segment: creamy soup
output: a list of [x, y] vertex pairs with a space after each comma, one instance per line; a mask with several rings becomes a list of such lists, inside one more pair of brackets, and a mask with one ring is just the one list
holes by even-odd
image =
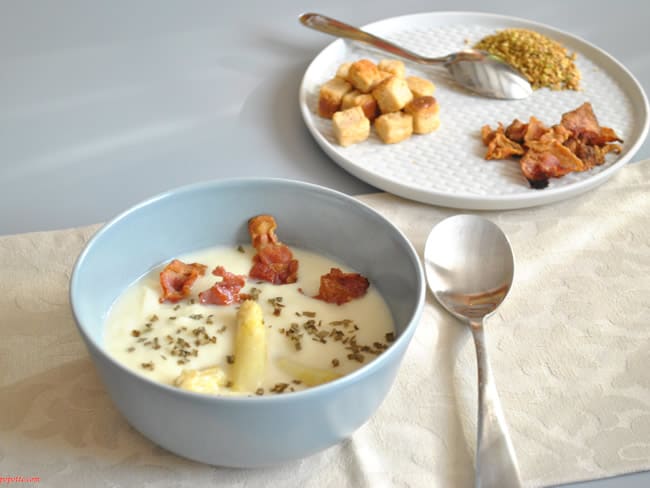
[[[298, 280], [291, 284], [275, 285], [248, 277], [255, 249], [249, 246], [211, 248], [179, 257], [185, 263], [197, 262], [207, 265], [207, 272], [194, 283], [189, 296], [176, 303], [160, 303], [161, 290], [159, 275], [164, 266], [152, 270], [128, 288], [110, 309], [105, 328], [105, 343], [107, 351], [118, 361], [135, 371], [161, 383], [175, 385], [184, 371], [207, 370], [216, 366], [225, 379], [226, 385], [219, 393], [230, 394], [228, 378], [233, 368], [238, 309], [241, 304], [215, 305], [199, 303], [198, 294], [209, 288], [220, 279], [210, 273], [217, 266], [223, 266], [229, 272], [247, 276], [247, 281], [241, 292], [253, 297], [261, 309], [266, 330], [266, 362], [263, 379], [256, 391], [244, 394], [272, 394], [296, 391], [350, 373], [373, 359], [394, 340], [394, 325], [388, 306], [372, 283], [364, 296], [339, 305], [312, 298], [319, 293], [320, 277], [336, 267], [346, 272], [353, 271], [328, 258], [300, 249], [292, 248], [294, 258], [299, 261]], [[311, 381], [305, 379], [296, 369], [305, 368], [323, 379]]]

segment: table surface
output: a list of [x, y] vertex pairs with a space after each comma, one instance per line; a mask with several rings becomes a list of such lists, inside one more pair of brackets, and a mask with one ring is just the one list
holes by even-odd
[[[436, 10], [484, 11], [530, 19], [570, 32], [609, 52], [627, 67], [650, 93], [650, 56], [647, 31], [650, 3], [624, 0], [614, 8], [603, 0], [528, 2], [509, 0], [481, 1], [439, 0], [433, 4], [412, 0], [365, 2], [329, 0], [326, 11], [316, 2], [273, 1], [213, 2], [114, 1], [102, 3], [70, 0], [23, 2], [3, 2], [0, 20], [0, 235], [65, 228], [105, 221], [144, 198], [180, 185], [208, 179], [248, 176], [286, 177], [324, 185], [352, 195], [377, 191], [338, 167], [319, 149], [302, 122], [297, 103], [299, 83], [310, 60], [333, 39], [300, 26], [296, 19], [303, 11], [317, 11], [361, 25], [392, 16]], [[633, 488], [650, 485], [650, 472], [566, 486], [589, 488]], [[646, 141], [633, 160], [650, 159], [650, 142]]]

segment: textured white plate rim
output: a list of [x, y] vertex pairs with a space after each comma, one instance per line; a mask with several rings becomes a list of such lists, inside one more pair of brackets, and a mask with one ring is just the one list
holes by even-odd
[[628, 97], [637, 101], [634, 106], [639, 115], [641, 130], [631, 144], [625, 141], [624, 154], [610, 166], [595, 174], [587, 176], [582, 180], [562, 187], [539, 190], [531, 189], [525, 193], [494, 196], [495, 197], [455, 191], [454, 193], [441, 192], [400, 182], [368, 170], [361, 164], [342, 155], [321, 133], [312, 121], [312, 115], [307, 103], [307, 91], [311, 73], [317, 69], [322, 58], [344, 46], [345, 40], [337, 39], [324, 48], [312, 61], [305, 72], [299, 89], [299, 102], [302, 116], [308, 129], [319, 145], [334, 161], [347, 171], [362, 180], [385, 191], [410, 199], [426, 203], [457, 208], [482, 210], [511, 209], [529, 207], [559, 201], [580, 194], [603, 183], [631, 159], [643, 143], [648, 133], [650, 124], [648, 99], [641, 85], [628, 69], [608, 53], [581, 38], [550, 26], [525, 19], [497, 14], [466, 11], [448, 11], [412, 14], [380, 20], [363, 26], [366, 30], [380, 34], [381, 29], [395, 23], [408, 23], [425, 18], [436, 20], [442, 26], [441, 20], [486, 21], [514, 24], [567, 39], [579, 44], [600, 60], [614, 66], [624, 76], [625, 92]]

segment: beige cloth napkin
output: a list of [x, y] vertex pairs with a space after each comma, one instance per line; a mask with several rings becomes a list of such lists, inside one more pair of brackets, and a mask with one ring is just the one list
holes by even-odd
[[[347, 441], [301, 461], [271, 469], [243, 470], [216, 468], [181, 459], [157, 447], [132, 429], [114, 408], [97, 377], [70, 315], [67, 287], [73, 261], [98, 225], [85, 228], [0, 237], [0, 476], [38, 476], [44, 486], [189, 486], [376, 487], [381, 486], [472, 487], [476, 415], [476, 378], [473, 346], [469, 332], [446, 314], [428, 294], [424, 314], [391, 393], [373, 418]], [[488, 345], [499, 391], [527, 486], [537, 486], [650, 469], [650, 162], [629, 165], [603, 186], [577, 198], [544, 207], [513, 211], [481, 213], [499, 224], [510, 237], [516, 256], [516, 281], [509, 297], [487, 326]], [[427, 231], [436, 222], [457, 212], [411, 202], [384, 193], [358, 197], [401, 227], [421, 255]]]

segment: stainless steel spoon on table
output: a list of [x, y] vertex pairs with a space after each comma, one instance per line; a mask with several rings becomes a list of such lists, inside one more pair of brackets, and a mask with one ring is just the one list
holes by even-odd
[[526, 78], [514, 68], [497, 57], [484, 51], [469, 49], [436, 58], [424, 57], [367, 32], [337, 20], [315, 13], [306, 13], [301, 15], [299, 19], [302, 24], [310, 28], [335, 36], [355, 40], [369, 44], [376, 48], [416, 63], [431, 65], [440, 65], [448, 69], [455, 81], [469, 90], [484, 96], [502, 99], [518, 99], [525, 98], [532, 93], [532, 87]]
[[487, 488], [500, 488], [521, 487], [521, 482], [516, 457], [511, 443], [488, 359], [483, 326], [485, 318], [492, 314], [504, 300], [513, 282], [514, 270], [514, 258], [508, 239], [497, 225], [486, 219], [471, 215], [456, 215], [440, 222], [432, 230], [427, 239], [424, 252], [425, 270], [429, 286], [439, 303], [452, 314], [470, 327], [475, 344], [478, 370], [478, 430], [476, 452], [476, 487]]

